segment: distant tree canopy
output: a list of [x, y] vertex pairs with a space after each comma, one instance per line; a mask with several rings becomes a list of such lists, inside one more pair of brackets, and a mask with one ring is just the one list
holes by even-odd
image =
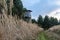
[[34, 19], [32, 19], [32, 23], [36, 23], [38, 22]]
[[42, 26], [43, 22], [43, 18], [40, 14], [37, 21], [37, 22], [39, 26]]
[[46, 15], [44, 19], [42, 27], [45, 29], [48, 29], [49, 27], [49, 17]]
[[40, 26], [45, 29], [45, 30], [50, 28], [51, 27], [55, 25], [59, 25], [60, 23], [60, 21], [57, 20], [57, 18], [47, 16], [47, 14], [43, 19], [41, 15], [39, 15], [37, 22], [38, 26]]
[[50, 18], [50, 25], [53, 26], [58, 24], [58, 22], [57, 18], [51, 17]]
[[13, 0], [14, 7], [13, 8], [13, 16], [15, 14], [20, 17], [22, 17], [23, 13], [23, 5], [21, 0]]
[[26, 8], [23, 8], [23, 13], [24, 13], [28, 10]]
[[59, 26], [60, 24], [60, 19], [58, 22]]

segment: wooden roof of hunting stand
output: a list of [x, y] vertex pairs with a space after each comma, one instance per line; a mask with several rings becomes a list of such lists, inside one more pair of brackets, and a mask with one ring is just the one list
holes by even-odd
[[26, 12], [33, 12], [30, 10], [26, 10]]

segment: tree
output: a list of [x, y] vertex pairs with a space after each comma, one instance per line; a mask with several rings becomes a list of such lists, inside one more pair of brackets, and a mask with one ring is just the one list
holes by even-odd
[[43, 19], [41, 15], [40, 14], [37, 21], [38, 25], [38, 26], [42, 26], [43, 23]]
[[49, 28], [50, 24], [49, 21], [49, 17], [46, 15], [44, 19], [42, 28], [46, 29], [45, 30]]
[[23, 8], [23, 13], [24, 13], [28, 10], [26, 8]]
[[58, 25], [58, 22], [57, 18], [51, 17], [50, 18], [50, 26]]
[[54, 26], [54, 17], [50, 17], [50, 26]]
[[58, 21], [56, 17], [54, 20], [54, 25], [58, 25]]
[[35, 19], [32, 19], [32, 23], [37, 23]]
[[18, 18], [21, 18], [23, 14], [23, 5], [21, 0], [13, 0], [14, 6], [13, 10], [14, 10], [13, 14], [14, 13], [18, 16], [20, 17]]
[[60, 24], [60, 19], [58, 22], [59, 26]]

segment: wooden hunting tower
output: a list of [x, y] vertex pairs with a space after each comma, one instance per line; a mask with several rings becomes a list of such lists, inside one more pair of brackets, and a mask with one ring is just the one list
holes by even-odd
[[31, 22], [31, 12], [33, 11], [29, 10], [26, 10], [25, 15], [24, 13], [24, 17], [27, 22]]

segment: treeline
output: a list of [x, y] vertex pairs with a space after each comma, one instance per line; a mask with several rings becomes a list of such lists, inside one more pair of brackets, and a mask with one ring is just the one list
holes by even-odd
[[37, 26], [40, 26], [45, 29], [45, 30], [50, 28], [51, 27], [55, 25], [59, 25], [60, 23], [60, 21], [56, 18], [47, 16], [47, 15], [43, 18], [40, 14], [37, 20], [37, 21], [34, 19], [32, 19], [32, 23], [35, 23], [39, 25]]

